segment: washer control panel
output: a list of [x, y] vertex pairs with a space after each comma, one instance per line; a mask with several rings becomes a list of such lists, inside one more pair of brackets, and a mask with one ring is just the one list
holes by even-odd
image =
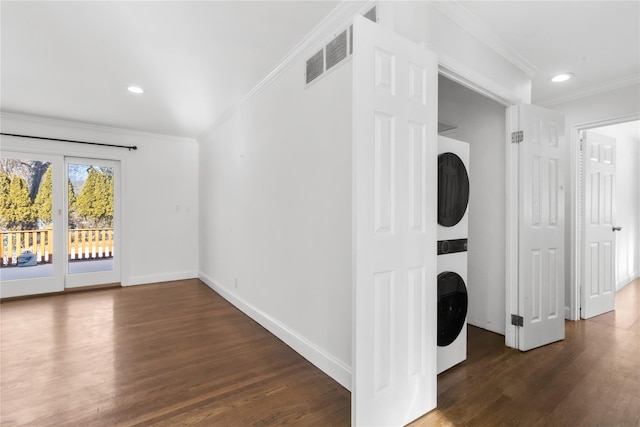
[[467, 239], [457, 239], [455, 240], [442, 240], [437, 242], [437, 255], [442, 255], [461, 252], [467, 252]]

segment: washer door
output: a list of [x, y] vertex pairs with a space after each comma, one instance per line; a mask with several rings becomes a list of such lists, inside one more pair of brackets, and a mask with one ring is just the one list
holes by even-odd
[[469, 197], [469, 181], [466, 168], [462, 160], [454, 153], [449, 152], [438, 155], [438, 211], [437, 215], [439, 224], [446, 227], [450, 227], [456, 225], [463, 217], [467, 208]]
[[437, 280], [438, 298], [437, 337], [437, 345], [443, 347], [452, 343], [458, 336], [464, 325], [466, 317], [468, 305], [467, 288], [461, 276], [454, 272], [443, 272], [438, 275]]

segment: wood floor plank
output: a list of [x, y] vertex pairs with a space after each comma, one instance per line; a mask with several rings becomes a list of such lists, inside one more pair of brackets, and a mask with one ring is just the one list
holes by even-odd
[[640, 426], [640, 328], [640, 282], [637, 280], [619, 292], [616, 298], [616, 310], [585, 321], [565, 323], [566, 336], [565, 340], [524, 353], [504, 347], [504, 337], [473, 327], [468, 327], [468, 360], [438, 376], [438, 408], [410, 425], [415, 426], [445, 425], [450, 426], [608, 426]]
[[[0, 303], [0, 422], [3, 426], [24, 425], [49, 426], [347, 426], [350, 422], [350, 393], [199, 281], [189, 280], [155, 285], [77, 293]], [[584, 322], [566, 322], [566, 340], [524, 353], [504, 347], [504, 337], [473, 327], [468, 328], [468, 360], [438, 376], [438, 408], [414, 422], [412, 426], [640, 426], [640, 283], [636, 281], [618, 294], [615, 311]]]
[[[99, 291], [6, 302], [1, 305], [2, 370], [0, 419], [3, 425], [81, 426], [178, 425], [254, 425], [300, 419], [314, 413], [317, 426], [326, 422], [348, 424], [350, 397], [347, 391], [199, 281], [193, 280], [157, 285]], [[334, 418], [342, 410], [342, 418]]]

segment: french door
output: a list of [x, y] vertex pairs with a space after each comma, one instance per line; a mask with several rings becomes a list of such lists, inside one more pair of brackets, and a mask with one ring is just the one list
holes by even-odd
[[64, 287], [64, 240], [63, 236], [64, 222], [63, 190], [64, 158], [60, 156], [6, 151], [3, 149], [0, 159], [0, 251], [2, 260], [0, 267], [0, 297], [4, 298], [62, 291]]
[[64, 289], [120, 282], [119, 182], [120, 176], [119, 161], [67, 157], [56, 155], [2, 150], [0, 163], [0, 298], [5, 298], [63, 291]]
[[70, 288], [115, 283], [120, 282], [119, 219], [119, 162], [99, 159], [67, 157], [65, 161], [65, 173], [67, 185], [65, 196], [66, 220], [65, 224], [67, 256], [65, 260], [65, 287]]

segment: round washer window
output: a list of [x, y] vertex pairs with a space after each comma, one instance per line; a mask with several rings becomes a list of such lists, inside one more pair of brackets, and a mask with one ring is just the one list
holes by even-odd
[[438, 155], [438, 223], [443, 226], [450, 227], [456, 225], [463, 217], [467, 208], [469, 197], [469, 181], [467, 171], [465, 166], [461, 159], [454, 153], [448, 152]]
[[460, 275], [454, 272], [443, 272], [437, 276], [438, 311], [437, 318], [437, 345], [442, 347], [451, 344], [458, 336], [464, 325], [467, 312], [468, 304], [467, 290], [464, 282]]

